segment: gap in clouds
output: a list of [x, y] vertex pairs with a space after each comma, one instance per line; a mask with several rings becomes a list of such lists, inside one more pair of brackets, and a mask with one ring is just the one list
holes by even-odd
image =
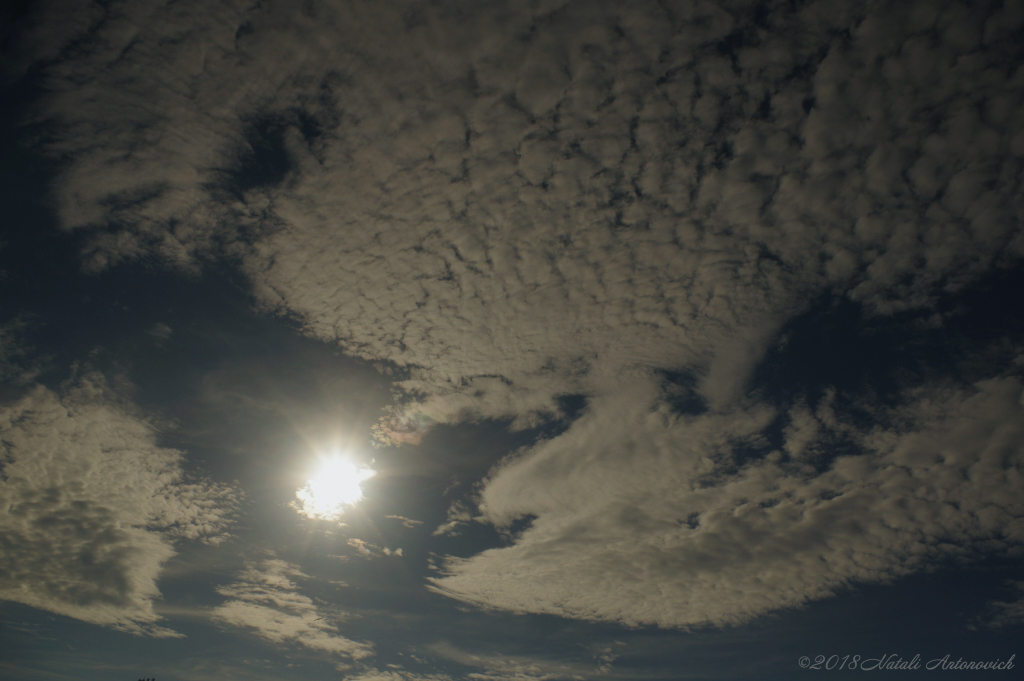
[[285, 136], [290, 123], [282, 116], [271, 115], [255, 118], [249, 122], [244, 132], [244, 145], [238, 154], [237, 165], [227, 171], [225, 181], [221, 188], [233, 194], [239, 199], [243, 199], [245, 193], [251, 190], [279, 185], [293, 168], [292, 162], [287, 149]]
[[317, 111], [297, 106], [289, 110], [255, 114], [243, 120], [242, 139], [234, 153], [234, 158], [229, 158], [218, 181], [205, 187], [215, 195], [226, 193], [235, 200], [245, 202], [247, 194], [255, 190], [272, 189], [283, 183], [292, 172], [299, 169], [297, 155], [319, 156], [318, 147], [330, 126], [338, 124], [327, 116], [325, 121], [318, 120]]
[[986, 377], [1011, 361], [1021, 350], [1019, 345], [1024, 337], [1024, 321], [1019, 314], [1019, 302], [1024, 296], [1024, 264], [990, 273], [968, 288], [939, 296], [936, 308], [885, 315], [867, 314], [862, 306], [844, 297], [827, 296], [782, 328], [762, 362], [753, 371], [749, 387], [756, 396], [781, 405], [803, 399], [813, 408], [833, 389], [840, 395], [860, 395], [878, 405], [894, 405], [905, 387], [940, 378], [953, 379], [966, 385]]
[[[384, 546], [400, 546], [404, 551], [403, 569], [410, 570], [417, 590], [422, 578], [435, 574], [431, 568], [439, 549], [446, 554], [469, 556], [488, 548], [508, 545], [514, 533], [466, 518], [441, 538], [434, 534], [435, 529], [446, 522], [453, 507], [472, 510], [473, 501], [489, 471], [502, 461], [541, 442], [564, 433], [586, 410], [587, 399], [576, 394], [559, 398], [562, 415], [550, 414], [542, 424], [532, 428], [518, 429], [512, 427], [511, 419], [487, 419], [455, 425], [441, 424], [432, 428], [418, 445], [375, 449], [375, 467], [380, 473], [363, 485], [368, 497], [359, 503], [359, 512], [344, 520], [352, 526], [344, 532]], [[354, 560], [347, 568], [367, 584], [379, 583], [379, 571], [392, 568], [377, 561]], [[415, 516], [424, 523], [413, 531], [396, 524], [369, 523], [366, 518], [394, 514]]]
[[709, 407], [707, 398], [699, 392], [699, 378], [693, 370], [683, 371], [665, 369], [654, 372], [662, 378], [662, 388], [665, 394], [665, 400], [670, 406], [673, 412], [682, 415], [699, 415], [705, 413]]

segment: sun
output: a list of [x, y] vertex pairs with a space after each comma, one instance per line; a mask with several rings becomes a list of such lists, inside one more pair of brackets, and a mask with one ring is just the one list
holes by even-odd
[[364, 481], [374, 476], [377, 472], [365, 467], [359, 466], [347, 458], [335, 455], [322, 461], [314, 476], [308, 480], [306, 486], [295, 492], [299, 503], [294, 506], [301, 513], [312, 519], [334, 520], [340, 518], [346, 509], [359, 501], [363, 496], [361, 485]]

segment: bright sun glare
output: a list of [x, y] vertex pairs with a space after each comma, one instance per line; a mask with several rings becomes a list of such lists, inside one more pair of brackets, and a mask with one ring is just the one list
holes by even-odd
[[336, 456], [323, 461], [316, 473], [308, 482], [306, 486], [296, 492], [299, 503], [296, 509], [309, 518], [331, 520], [339, 518], [348, 506], [355, 504], [363, 497], [361, 483], [374, 476], [376, 472], [368, 468], [358, 466], [346, 458]]

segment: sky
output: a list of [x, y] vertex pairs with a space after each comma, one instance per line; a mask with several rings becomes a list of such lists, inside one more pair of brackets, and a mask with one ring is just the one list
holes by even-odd
[[813, 674], [1014, 679], [1024, 665], [1024, 20], [1024, 2], [801, 0], [306, 0], [20, 0], [0, 13], [0, 225], [0, 676], [18, 680], [240, 680], [467, 681], [791, 679]]

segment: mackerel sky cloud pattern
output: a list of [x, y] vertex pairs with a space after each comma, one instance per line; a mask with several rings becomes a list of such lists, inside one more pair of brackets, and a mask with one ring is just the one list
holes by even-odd
[[[1024, 543], [1024, 342], [1006, 313], [984, 341], [936, 340], [972, 312], [964, 298], [1020, 271], [1024, 248], [1024, 6], [1021, 2], [872, 1], [758, 2], [504, 1], [259, 3], [138, 0], [100, 4], [50, 0], [28, 14], [10, 53], [11, 76], [40, 79], [27, 117], [56, 173], [50, 188], [60, 229], [91, 278], [141, 266], [200, 282], [229, 271], [257, 312], [382, 373], [394, 397], [366, 430], [385, 463], [364, 491], [369, 504], [409, 538], [334, 528], [349, 565], [431, 564], [419, 590], [454, 606], [638, 627], [735, 627], [834, 596], [856, 585], [885, 583], [947, 564], [1018, 558]], [[3, 492], [25, 506], [22, 524], [60, 516], [70, 504], [88, 508], [95, 527], [36, 538], [4, 519], [18, 551], [46, 568], [38, 579], [11, 564], [0, 573], [0, 596], [90, 622], [157, 634], [156, 580], [179, 538], [219, 541], [241, 493], [228, 485], [181, 482], [181, 453], [161, 445], [127, 398], [114, 406], [94, 376], [65, 394], [40, 386], [3, 408], [12, 439]], [[324, 576], [293, 555], [263, 560], [240, 548], [232, 580], [215, 587], [229, 601], [203, 611], [209, 621], [330, 658], [368, 679], [450, 678], [447, 672], [364, 666], [383, 644], [315, 620], [322, 606], [300, 588]], [[101, 505], [106, 483], [69, 493], [65, 471], [123, 464], [105, 440], [121, 436], [145, 453], [135, 486]], [[372, 506], [402, 468], [396, 461], [453, 469], [434, 486], [444, 509]], [[42, 557], [86, 540], [77, 531], [110, 540], [115, 589]], [[505, 454], [487, 459], [480, 435], [473, 468], [443, 438], [500, 423]], [[66, 451], [46, 440], [81, 431], [95, 444], [13, 479], [23, 451]], [[495, 678], [557, 678], [585, 672], [500, 664], [477, 665]], [[857, 333], [801, 340], [802, 323], [846, 314]], [[991, 622], [1013, 627], [1020, 609], [1014, 592], [992, 607]], [[173, 345], [190, 332], [154, 317], [152, 341]], [[14, 376], [19, 353], [5, 330], [0, 369]], [[914, 364], [903, 359], [927, 344], [946, 359]], [[870, 363], [887, 373], [884, 390], [869, 381]], [[819, 371], [816, 356], [829, 355], [834, 372]], [[883, 348], [869, 361], [853, 344]], [[780, 357], [791, 363], [768, 384]]]

